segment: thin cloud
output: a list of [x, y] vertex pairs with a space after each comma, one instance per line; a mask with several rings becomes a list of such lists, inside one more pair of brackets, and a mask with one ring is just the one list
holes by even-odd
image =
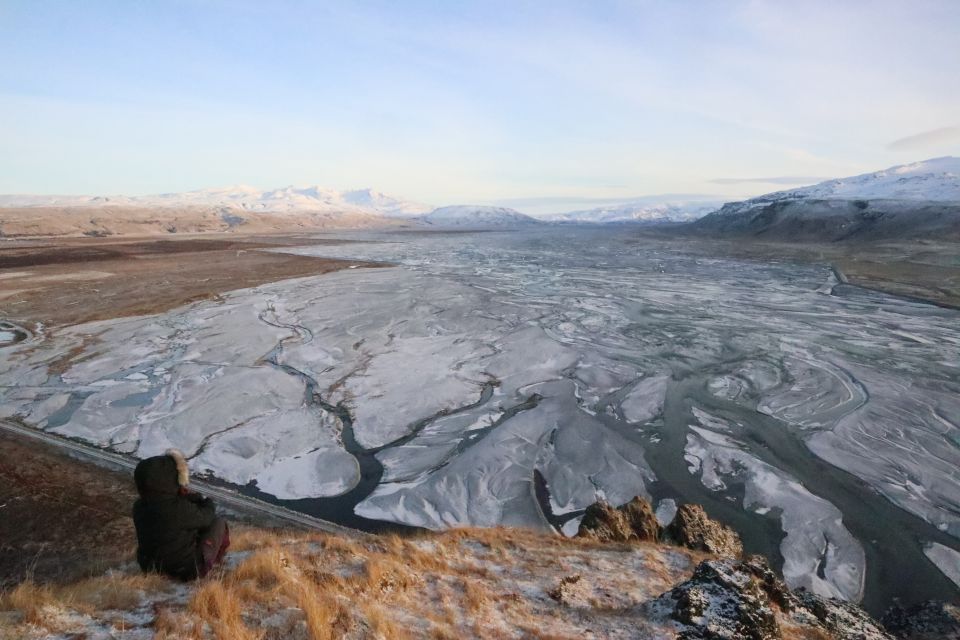
[[951, 143], [960, 143], [960, 127], [952, 126], [954, 127], [943, 127], [926, 131], [899, 139], [892, 142], [887, 145], [887, 150], [900, 151], [920, 150]]
[[737, 178], [719, 178], [708, 181], [715, 184], [735, 184], [762, 183], [784, 185], [812, 184], [831, 179], [826, 177], [806, 176], [779, 176], [775, 177]]

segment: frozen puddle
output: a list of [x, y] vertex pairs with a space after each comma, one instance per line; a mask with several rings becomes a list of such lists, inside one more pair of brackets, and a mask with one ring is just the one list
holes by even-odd
[[[152, 316], [104, 321], [66, 328], [30, 345], [6, 345], [0, 368], [0, 416], [18, 416], [34, 426], [141, 457], [179, 446], [197, 470], [331, 519], [372, 528], [378, 520], [421, 527], [508, 524], [573, 531], [583, 509], [599, 497], [618, 503], [640, 494], [665, 504], [697, 502], [746, 533], [747, 548], [770, 553], [792, 585], [876, 605], [897, 594], [912, 599], [957, 594], [950, 571], [935, 568], [960, 547], [960, 481], [954, 472], [960, 462], [960, 313], [837, 285], [828, 269], [694, 257], [629, 238], [625, 232], [568, 230], [420, 236], [366, 234], [358, 237], [382, 242], [298, 248], [297, 253], [393, 262], [400, 267], [351, 270], [266, 285]], [[76, 355], [62, 375], [51, 375], [47, 366], [70, 351]], [[915, 580], [882, 579], [910, 566]], [[10, 330], [0, 325], [0, 346]]]

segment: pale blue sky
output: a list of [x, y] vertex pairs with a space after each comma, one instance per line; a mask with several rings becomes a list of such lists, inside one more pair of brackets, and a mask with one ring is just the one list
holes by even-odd
[[428, 203], [617, 199], [661, 193], [706, 193], [731, 198], [773, 190], [791, 182], [858, 173], [923, 158], [960, 153], [960, 1], [728, 2], [322, 2], [0, 0], [0, 193], [146, 194], [244, 183], [260, 187], [315, 184], [338, 188], [369, 187]]

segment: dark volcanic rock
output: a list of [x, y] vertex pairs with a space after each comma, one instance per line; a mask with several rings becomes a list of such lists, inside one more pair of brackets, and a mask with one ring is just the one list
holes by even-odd
[[890, 608], [881, 620], [889, 633], [901, 640], [960, 640], [960, 606], [938, 601], [928, 601], [923, 603], [906, 608], [896, 605]]
[[837, 599], [818, 596], [801, 588], [793, 594], [798, 608], [793, 616], [797, 621], [807, 623], [817, 623], [831, 634], [837, 640], [894, 640], [892, 636], [885, 631], [882, 625], [871, 617], [857, 605]]
[[754, 577], [773, 603], [777, 604], [783, 611], [788, 612], [796, 608], [796, 599], [787, 585], [771, 568], [763, 556], [753, 555], [742, 561], [742, 567]]
[[633, 540], [644, 541], [655, 541], [659, 538], [660, 528], [649, 502], [639, 497], [636, 497], [623, 506], [616, 508], [603, 501], [595, 503], [586, 509], [578, 531], [578, 537], [586, 537], [607, 542], [625, 542]]
[[[782, 636], [770, 595], [765, 591], [763, 583], [745, 563], [732, 559], [704, 561], [695, 570], [692, 577], [658, 599], [659, 604], [670, 606], [670, 616], [685, 627], [677, 637], [685, 640], [780, 640]], [[766, 566], [762, 560], [755, 560], [756, 566]]]
[[[804, 591], [791, 592], [761, 556], [752, 556], [742, 561], [730, 558], [702, 562], [695, 570], [693, 576], [653, 602], [652, 606], [682, 625], [678, 638], [685, 640], [778, 640], [784, 637], [781, 631], [780, 621], [788, 621], [788, 626], [811, 632], [803, 637], [794, 634], [787, 637], [832, 638], [836, 640], [895, 640], [876, 621], [856, 605], [837, 600], [824, 598]], [[938, 636], [915, 636], [924, 640]]]
[[704, 551], [722, 556], [739, 557], [742, 553], [742, 544], [737, 534], [731, 529], [709, 518], [700, 505], [686, 504], [678, 508], [676, 515], [667, 530], [670, 537], [677, 543], [691, 549]]

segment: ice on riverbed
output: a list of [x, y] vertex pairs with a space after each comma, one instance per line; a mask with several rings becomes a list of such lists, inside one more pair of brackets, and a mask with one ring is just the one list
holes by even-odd
[[667, 386], [669, 379], [669, 375], [660, 375], [645, 378], [636, 384], [626, 397], [621, 404], [621, 410], [624, 416], [628, 421], [636, 423], [649, 421], [658, 415], [662, 410]]
[[[421, 434], [400, 449], [380, 456], [390, 478], [414, 476], [413, 480], [384, 483], [355, 510], [366, 517], [396, 520], [433, 529], [456, 525], [479, 524], [487, 525], [506, 524], [545, 527], [544, 507], [558, 515], [585, 508], [597, 499], [598, 490], [619, 504], [636, 495], [647, 495], [644, 482], [652, 477], [640, 447], [623, 439], [577, 407], [570, 380], [523, 386], [523, 391], [536, 399], [536, 407], [528, 400], [525, 408], [479, 439], [472, 438], [470, 430], [446, 445], [430, 446], [437, 438], [436, 428]], [[533, 487], [535, 469], [541, 472], [550, 490], [550, 506], [538, 505]], [[431, 447], [443, 452], [444, 463], [429, 471], [417, 464]], [[503, 404], [506, 411], [514, 411], [522, 399], [516, 398], [516, 405]], [[459, 454], [451, 458], [450, 450], [460, 447]], [[449, 418], [436, 424], [454, 421]]]
[[783, 360], [783, 367], [789, 383], [765, 389], [757, 410], [790, 423], [809, 428], [829, 426], [867, 401], [866, 391], [843, 369], [810, 354], [806, 350], [790, 349], [791, 353], [800, 351], [806, 357], [788, 357]]
[[894, 502], [954, 536], [960, 538], [960, 523], [956, 515], [960, 510], [960, 491], [956, 470], [960, 465], [960, 394], [939, 389], [927, 389], [918, 395], [915, 380], [891, 380], [865, 368], [850, 366], [858, 380], [874, 390], [871, 400], [842, 417], [832, 429], [818, 432], [810, 437], [807, 445], [819, 456], [863, 478]]
[[599, 494], [612, 504], [623, 504], [635, 496], [649, 497], [645, 484], [654, 479], [653, 473], [645, 461], [643, 448], [578, 408], [570, 391], [570, 381], [541, 384], [536, 391], [544, 397], [541, 402], [550, 413], [545, 425], [551, 432], [537, 466], [549, 486], [551, 511], [557, 515], [584, 509], [597, 500]]
[[342, 387], [345, 397], [364, 399], [353, 404], [354, 426], [358, 442], [366, 448], [380, 447], [408, 434], [411, 426], [419, 420], [472, 402], [479, 398], [482, 386], [489, 378], [483, 374], [484, 356], [492, 352], [490, 348], [466, 334], [396, 338], [386, 352], [370, 356], [361, 372], [348, 378]]
[[668, 498], [658, 502], [655, 511], [655, 516], [659, 524], [663, 527], [668, 526], [674, 519], [678, 510], [678, 506], [674, 500]]
[[129, 452], [136, 449], [138, 437], [137, 416], [142, 407], [123, 403], [128, 397], [143, 393], [149, 389], [148, 385], [142, 382], [122, 382], [104, 387], [102, 391], [91, 393], [74, 412], [67, 423], [51, 429], [52, 432], [81, 438], [101, 446], [125, 452]]
[[504, 525], [544, 528], [548, 526], [537, 503], [533, 486], [534, 472], [538, 455], [551, 431], [549, 410], [542, 405], [518, 414], [428, 476], [412, 482], [384, 483], [355, 508], [356, 513], [365, 517], [402, 522], [432, 529], [471, 525], [487, 526]]
[[960, 552], [939, 543], [929, 543], [924, 550], [925, 554], [936, 567], [954, 583], [960, 586]]
[[494, 427], [497, 421], [504, 414], [501, 409], [484, 407], [438, 418], [427, 425], [414, 437], [405, 443], [385, 449], [377, 454], [378, 459], [384, 467], [383, 482], [409, 482], [426, 475], [443, 465], [461, 449], [471, 445], [484, 435], [486, 431]]
[[187, 456], [192, 456], [214, 435], [224, 433], [262, 416], [301, 407], [304, 403], [305, 388], [302, 381], [281, 371], [263, 367], [227, 367], [194, 363], [185, 363], [172, 368], [170, 382], [164, 385], [151, 403], [142, 409], [139, 418], [140, 441], [137, 451], [139, 457], [157, 455], [172, 447], [180, 448]]
[[[830, 503], [812, 494], [792, 477], [749, 454], [743, 444], [733, 439], [727, 424], [720, 433], [704, 426], [690, 426], [685, 453], [698, 461], [701, 480], [708, 488], [719, 491], [727, 488], [724, 478], [731, 478], [744, 485], [743, 508], [751, 511], [776, 508], [780, 510], [780, 523], [785, 535], [780, 547], [784, 562], [782, 571], [785, 579], [792, 588], [804, 587], [821, 595], [859, 602], [862, 595], [865, 569], [865, 555], [863, 549], [843, 525], [841, 512]], [[700, 411], [704, 422], [712, 426], [722, 424], [723, 420]]]
[[[956, 312], [841, 286], [817, 294], [828, 273], [823, 268], [698, 257], [620, 232], [559, 229], [528, 234], [386, 235], [357, 237], [384, 241], [298, 248], [294, 253], [392, 262], [394, 268], [358, 269], [268, 284], [155, 315], [60, 327], [30, 342], [5, 347], [0, 364], [0, 414], [136, 455], [149, 455], [177, 445], [208, 473], [285, 497], [328, 496], [356, 485], [357, 466], [340, 437], [339, 415], [353, 417], [351, 436], [384, 466], [380, 484], [356, 509], [362, 515], [422, 526], [513, 523], [546, 527], [544, 512], [573, 513], [600, 495], [618, 501], [653, 493], [651, 481], [682, 484], [691, 501], [726, 500], [702, 483], [690, 483], [684, 462], [710, 486], [731, 485], [729, 470], [742, 462], [750, 479], [748, 517], [779, 517], [790, 541], [792, 575], [813, 572], [821, 558], [833, 571], [820, 581], [849, 596], [855, 592], [857, 562], [833, 506], [802, 488], [818, 457], [855, 475], [897, 505], [956, 537], [960, 535], [960, 424], [960, 317]], [[757, 448], [767, 429], [782, 431], [783, 455], [804, 458], [805, 466]], [[823, 518], [803, 527], [797, 521], [812, 514]], [[727, 429], [712, 412], [719, 406]]]
[[209, 437], [190, 461], [194, 469], [240, 485], [254, 481], [260, 490], [282, 499], [295, 499], [339, 495], [351, 489], [359, 480], [360, 474], [356, 459], [341, 448], [337, 440], [340, 428], [333, 416], [309, 407], [290, 411], [278, 411], [249, 420], [234, 428]]

